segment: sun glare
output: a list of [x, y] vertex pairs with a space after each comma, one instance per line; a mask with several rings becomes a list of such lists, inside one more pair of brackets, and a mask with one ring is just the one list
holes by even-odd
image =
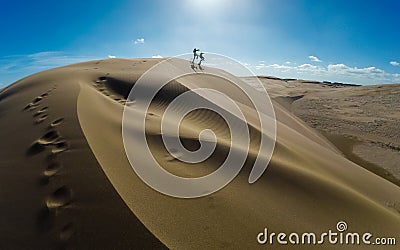
[[231, 5], [233, 4], [227, 0], [188, 0], [187, 3], [187, 7], [191, 9], [192, 10], [201, 12], [206, 15], [209, 14], [215, 14], [220, 13], [226, 8]]
[[225, 0], [218, 0], [220, 1], [212, 0], [188, 0], [188, 2], [196, 8], [216, 8], [224, 4], [226, 4], [227, 1]]

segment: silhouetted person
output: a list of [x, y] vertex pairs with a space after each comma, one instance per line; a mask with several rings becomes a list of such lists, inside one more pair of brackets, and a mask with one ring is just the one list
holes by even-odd
[[201, 66], [201, 62], [205, 60], [204, 55], [203, 57], [204, 53], [202, 53], [204, 52], [200, 53], [200, 60], [198, 64], [200, 66]]
[[195, 48], [194, 47], [193, 54], [193, 58], [192, 63], [194, 63], [194, 60], [197, 59], [198, 59], [199, 55], [198, 57], [197, 51], [201, 51], [199, 49]]

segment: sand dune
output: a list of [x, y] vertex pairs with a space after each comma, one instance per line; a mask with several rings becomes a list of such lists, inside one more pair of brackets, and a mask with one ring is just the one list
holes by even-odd
[[[248, 179], [259, 144], [260, 130], [256, 122], [249, 122], [251, 141], [249, 156], [240, 174], [226, 187], [208, 196], [194, 199], [179, 199], [164, 195], [147, 186], [133, 171], [126, 156], [122, 139], [122, 116], [127, 97], [132, 86], [146, 70], [162, 59], [108, 59], [76, 64], [47, 71], [24, 78], [0, 92], [0, 117], [1, 149], [0, 153], [1, 199], [0, 248], [53, 248], [58, 246], [84, 249], [93, 248], [120, 249], [124, 248], [221, 249], [239, 249], [266, 248], [257, 243], [256, 236], [266, 227], [275, 232], [323, 232], [335, 228], [338, 221], [346, 221], [351, 232], [370, 232], [382, 236], [397, 236], [400, 229], [400, 188], [349, 160], [327, 139], [288, 110], [284, 101], [273, 101], [277, 123], [277, 139], [274, 153], [267, 170], [258, 181], [250, 185]], [[167, 170], [177, 175], [188, 177], [202, 176], [215, 170], [225, 159], [229, 150], [229, 135], [226, 123], [211, 111], [196, 110], [185, 119], [180, 130], [184, 146], [194, 149], [198, 146], [198, 131], [209, 127], [217, 134], [218, 144], [213, 155], [201, 164], [188, 165], [171, 157], [161, 143], [160, 118], [173, 98], [188, 89], [204, 86], [217, 88], [239, 103], [248, 117], [254, 116], [254, 109], [242, 96], [240, 90], [226, 82], [199, 74], [170, 82], [155, 99], [147, 116], [146, 130], [149, 146], [156, 159]], [[321, 248], [317, 245], [297, 245], [296, 249]], [[297, 92], [288, 99], [290, 104], [303, 94]], [[205, 67], [204, 72], [221, 70]], [[326, 248], [337, 249], [334, 245], [325, 244]], [[275, 249], [288, 248], [274, 244]], [[272, 97], [284, 96], [278, 93]]]
[[[398, 131], [400, 114], [398, 94], [400, 93], [400, 85], [355, 86], [322, 82], [311, 83], [300, 80], [285, 80], [277, 78], [262, 77], [261, 80], [271, 96], [288, 110], [303, 120], [310, 126], [320, 131], [339, 147], [344, 154], [353, 161], [396, 184], [400, 186], [400, 169], [397, 163], [400, 161], [400, 140]], [[251, 82], [253, 78], [247, 78], [245, 80]]]

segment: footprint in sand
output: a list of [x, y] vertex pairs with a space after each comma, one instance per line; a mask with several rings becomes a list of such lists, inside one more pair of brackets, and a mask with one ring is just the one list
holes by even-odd
[[152, 113], [147, 113], [146, 117], [145, 118], [146, 122], [147, 121], [153, 120], [159, 118], [159, 115]]
[[38, 108], [40, 103], [43, 99], [43, 97], [39, 96], [37, 97], [23, 109], [26, 110], [30, 111], [35, 109]]
[[62, 140], [60, 141], [59, 141], [52, 143], [53, 148], [54, 147], [51, 151], [52, 154], [58, 154], [63, 152], [69, 149], [69, 146], [67, 142], [68, 141]]
[[43, 99], [43, 96], [39, 96], [35, 98], [35, 99], [31, 102], [36, 105], [40, 103]]
[[98, 88], [102, 85], [100, 80], [96, 80], [93, 84], [96, 88]]
[[26, 105], [23, 110], [26, 111], [31, 111], [37, 108], [38, 108], [39, 105], [35, 105], [34, 103], [30, 103]]
[[60, 138], [60, 137], [59, 133], [55, 130], [50, 130], [39, 139], [38, 138], [37, 143], [41, 144], [42, 145], [49, 145], [55, 142]]
[[100, 77], [92, 83], [93, 86], [104, 95], [108, 97], [121, 104], [125, 105], [127, 100], [119, 96], [112, 94], [109, 90], [105, 85], [105, 81], [106, 83], [108, 79], [107, 76], [110, 74], [108, 73], [104, 76], [102, 76]]
[[51, 178], [53, 178], [59, 171], [62, 167], [60, 163], [56, 162], [53, 162], [49, 164], [48, 165], [44, 171], [43, 170], [43, 174], [39, 179], [39, 184], [43, 186], [48, 185], [50, 182]]
[[110, 92], [106, 89], [108, 88], [99, 88], [100, 93], [101, 92], [106, 96], [110, 96]]
[[[57, 154], [66, 151], [69, 147], [67, 141], [63, 139], [55, 128], [64, 122], [64, 118], [61, 117], [50, 122], [48, 126], [49, 130], [38, 139], [32, 143], [27, 152], [28, 155], [39, 154], [47, 148], [51, 148], [51, 154], [47, 156], [48, 163], [46, 167], [43, 171], [39, 183], [42, 185], [46, 185], [55, 177], [62, 167], [62, 164], [57, 161]], [[61, 186], [45, 199], [45, 207], [38, 212], [37, 221], [37, 226], [41, 232], [48, 232], [56, 227], [56, 219], [58, 211], [56, 209], [64, 207], [71, 203], [73, 196], [72, 190], [66, 186]], [[56, 89], [56, 85], [53, 88], [35, 98], [31, 103], [27, 104], [24, 110], [30, 111], [38, 109], [44, 98], [49, 96], [52, 91]], [[64, 242], [69, 240], [73, 235], [75, 231], [72, 223], [68, 223], [62, 227], [59, 233], [59, 239]], [[41, 123], [48, 118], [48, 107], [46, 106], [40, 109], [33, 114], [36, 124]]]
[[127, 104], [126, 103], [126, 99], [120, 97], [114, 96], [113, 95], [113, 100], [123, 105]]
[[41, 137], [32, 143], [27, 152], [28, 155], [32, 155], [37, 154], [43, 152], [46, 147], [53, 146], [52, 151], [51, 149], [52, 154], [57, 154], [62, 152], [68, 149], [68, 145], [66, 141], [65, 140], [61, 140], [61, 137], [59, 133], [55, 130], [50, 130]]
[[37, 124], [41, 123], [48, 118], [48, 115], [47, 114], [43, 114], [39, 116], [35, 121], [36, 125]]
[[38, 96], [30, 103], [25, 106], [23, 110], [26, 111], [31, 111], [39, 107], [40, 104], [44, 98], [48, 97], [51, 91], [52, 90], [48, 90], [48, 91], [44, 93], [39, 96]]
[[128, 99], [126, 100], [125, 101], [125, 105], [129, 106], [127, 107], [134, 106], [136, 104], [136, 100], [134, 99]]
[[43, 150], [44, 152], [45, 146], [42, 144], [38, 143], [38, 141], [35, 141], [28, 149], [26, 153], [26, 154], [30, 156], [38, 154], [42, 152]]
[[73, 195], [72, 190], [66, 186], [63, 186], [59, 188], [46, 198], [46, 206], [50, 209], [55, 209], [63, 207], [71, 203]]
[[63, 123], [64, 119], [65, 118], [59, 118], [54, 120], [49, 124], [50, 129], [51, 128], [58, 126]]
[[42, 108], [36, 112], [33, 116], [36, 117], [45, 113], [48, 109], [48, 107], [44, 107]]
[[52, 177], [57, 174], [62, 167], [61, 164], [60, 164], [56, 162], [52, 162], [54, 163], [50, 163], [43, 172], [44, 176], [48, 177]]

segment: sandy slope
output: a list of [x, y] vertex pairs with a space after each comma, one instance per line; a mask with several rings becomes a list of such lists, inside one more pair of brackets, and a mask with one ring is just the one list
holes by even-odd
[[[39, 73], [15, 83], [0, 94], [0, 149], [0, 198], [0, 209], [1, 213], [0, 226], [0, 249], [53, 249], [59, 247], [90, 249], [97, 248], [133, 248], [137, 246], [162, 248], [162, 244], [134, 217], [107, 179], [87, 143], [80, 127], [77, 115], [77, 100], [80, 90], [79, 80], [91, 79], [88, 68], [94, 71], [93, 67], [78, 66]], [[81, 71], [87, 76], [80, 75]]]
[[[146, 186], [134, 173], [125, 155], [121, 135], [121, 122], [124, 100], [133, 84], [145, 70], [157, 63], [159, 59], [109, 59], [77, 64], [44, 72], [24, 79], [9, 87], [0, 94], [1, 172], [0, 210], [4, 216], [0, 224], [0, 248], [31, 245], [42, 248], [67, 245], [76, 248], [103, 248], [164, 247], [183, 249], [225, 248], [234, 249], [246, 249], [258, 247], [255, 236], [266, 227], [275, 232], [320, 232], [335, 228], [339, 220], [346, 221], [351, 231], [370, 232], [383, 236], [397, 236], [400, 229], [400, 214], [394, 205], [400, 202], [400, 188], [348, 160], [327, 140], [278, 103], [274, 102], [277, 124], [277, 144], [270, 165], [265, 173], [254, 185], [247, 182], [254, 158], [251, 153], [239, 176], [225, 188], [209, 196], [196, 199], [178, 199], [163, 195]], [[201, 164], [189, 167], [169, 156], [160, 142], [160, 116], [172, 97], [188, 89], [210, 83], [210, 79], [196, 74], [190, 81], [178, 80], [167, 86], [154, 102], [146, 129], [150, 147], [158, 161], [169, 171], [181, 176], [199, 176], [213, 171], [225, 158], [228, 148], [223, 142], [218, 145], [217, 152]], [[214, 129], [222, 142], [226, 136], [226, 123], [210, 112], [200, 110], [189, 116], [181, 130], [189, 147], [196, 145], [197, 135], [193, 132], [206, 128]], [[217, 86], [231, 96], [239, 98], [242, 94], [227, 82], [214, 81], [208, 86]], [[260, 135], [256, 125], [252, 131], [251, 150], [256, 150]], [[245, 112], [252, 113], [251, 107], [242, 102]], [[309, 249], [309, 245], [295, 247]]]
[[[310, 94], [295, 103], [293, 107], [293, 112], [304, 120], [313, 121], [311, 126], [330, 133], [335, 133], [343, 135], [352, 135], [356, 140], [354, 148], [354, 152], [361, 157], [386, 169], [396, 178], [400, 180], [400, 167], [398, 163], [400, 160], [400, 134], [397, 132], [400, 125], [400, 101], [398, 97], [400, 93], [400, 85], [379, 85], [373, 86], [353, 87], [315, 94]], [[397, 180], [398, 185], [400, 185], [400, 181]]]
[[[398, 163], [400, 159], [400, 140], [398, 130], [399, 126], [400, 110], [399, 100], [400, 85], [348, 86], [298, 80], [290, 81], [275, 78], [261, 77], [261, 80], [274, 98], [294, 114], [302, 119], [310, 126], [322, 132], [344, 152], [346, 156], [361, 165], [400, 186], [400, 167]], [[252, 78], [246, 78], [251, 84]]]

